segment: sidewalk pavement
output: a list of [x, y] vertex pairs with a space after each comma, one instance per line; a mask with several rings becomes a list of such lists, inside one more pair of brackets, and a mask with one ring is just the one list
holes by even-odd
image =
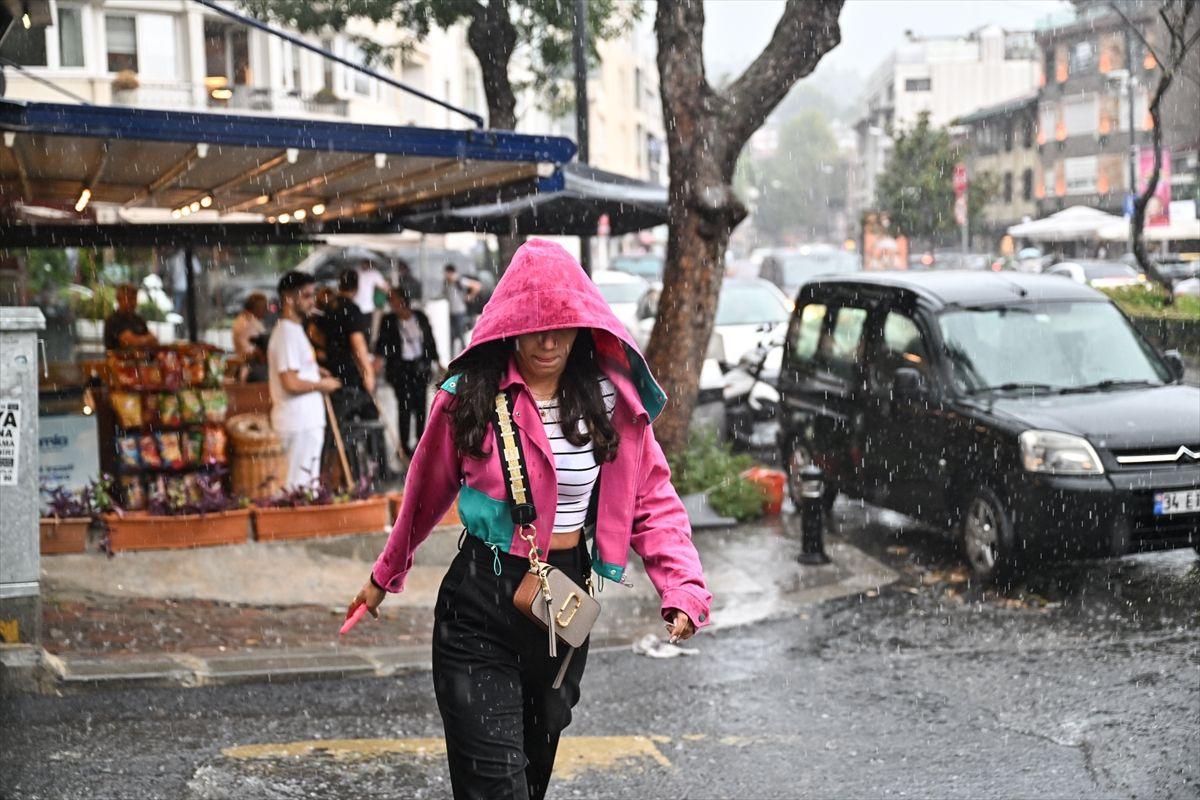
[[[404, 593], [386, 598], [378, 621], [367, 618], [343, 638], [337, 634], [348, 604], [365, 579], [386, 538], [385, 533], [171, 551], [125, 552], [109, 558], [99, 552], [42, 558], [43, 646], [0, 645], [0, 691], [63, 691], [101, 687], [152, 685], [198, 686], [253, 681], [360, 675], [384, 676], [429, 666], [433, 606], [442, 575], [457, 551], [459, 528], [438, 528], [419, 550]], [[848, 544], [829, 537], [825, 542], [831, 564], [817, 567], [799, 566], [799, 517], [786, 513], [755, 524], [694, 531], [694, 536], [714, 599], [713, 628], [724, 628], [796, 611], [799, 607], [891, 583], [897, 574]], [[635, 555], [627, 572], [632, 588], [609, 583], [599, 596], [603, 610], [592, 637], [592, 648], [626, 647], [648, 634], [663, 635], [657, 596]], [[703, 634], [687, 645], [703, 647]]]

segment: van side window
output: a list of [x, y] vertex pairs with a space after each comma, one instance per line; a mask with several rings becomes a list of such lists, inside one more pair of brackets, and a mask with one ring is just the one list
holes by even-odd
[[828, 371], [846, 380], [854, 380], [858, 365], [861, 360], [861, 343], [868, 311], [862, 308], [843, 307], [838, 309], [832, 330], [823, 337], [819, 347], [821, 360]]
[[912, 317], [893, 311], [888, 313], [885, 319], [881, 338], [876, 341], [869, 369], [869, 382], [872, 392], [885, 396], [890, 393], [895, 371], [902, 367], [913, 367], [928, 377], [929, 373], [928, 351], [919, 328]]
[[805, 364], [813, 362], [824, 326], [827, 309], [824, 304], [808, 304], [801, 309], [800, 313], [795, 316], [789, 336], [791, 347], [791, 357], [793, 361]]

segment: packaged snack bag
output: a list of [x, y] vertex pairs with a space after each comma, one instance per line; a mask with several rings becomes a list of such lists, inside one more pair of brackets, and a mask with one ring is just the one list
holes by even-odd
[[160, 368], [156, 364], [140, 365], [139, 372], [140, 388], [154, 390], [161, 388], [162, 382], [162, 377]]
[[161, 377], [162, 388], [171, 392], [178, 391], [182, 381], [182, 364], [179, 352], [173, 348], [159, 350], [156, 355]]
[[178, 469], [183, 467], [186, 463], [182, 449], [179, 432], [163, 432], [156, 434], [160, 458], [163, 466]]
[[184, 353], [184, 385], [195, 387], [199, 387], [203, 385], [205, 377], [205, 365], [202, 351], [191, 350]]
[[146, 493], [142, 481], [136, 476], [122, 476], [121, 482], [125, 498], [125, 508], [129, 510], [141, 510], [145, 508], [146, 504]]
[[144, 434], [139, 439], [139, 451], [143, 466], [154, 468], [158, 468], [162, 466], [162, 462], [160, 458], [156, 441], [154, 435], [150, 434]]
[[151, 393], [146, 393], [141, 396], [142, 410], [142, 424], [148, 426], [156, 426], [160, 424], [160, 419], [158, 410], [159, 404], [159, 398], [157, 394]]
[[210, 387], [219, 387], [224, 377], [225, 369], [225, 355], [218, 351], [210, 351], [205, 355], [206, 375], [205, 384]]
[[138, 388], [139, 384], [138, 368], [136, 362], [131, 359], [110, 354], [108, 360], [109, 369], [113, 377], [113, 384], [122, 389], [133, 389]]
[[198, 391], [193, 389], [185, 389], [179, 393], [181, 416], [183, 424], [194, 424], [204, 422], [204, 416], [203, 405]]
[[117, 443], [118, 457], [121, 467], [125, 469], [137, 469], [141, 466], [141, 462], [139, 452], [138, 436], [122, 436], [117, 438]]
[[226, 434], [223, 428], [219, 426], [211, 425], [204, 428], [204, 450], [203, 457], [205, 462], [222, 464], [226, 463]]
[[197, 465], [203, 463], [204, 433], [198, 430], [192, 430], [182, 434], [184, 457], [188, 465]]
[[137, 428], [143, 424], [141, 396], [137, 393], [133, 392], [114, 391], [111, 395], [111, 402], [119, 424], [125, 428]]
[[220, 423], [224, 422], [227, 410], [227, 396], [224, 390], [218, 389], [207, 389], [200, 392], [205, 415], [205, 420], [210, 423]]
[[202, 492], [198, 481], [198, 477], [196, 473], [189, 473], [182, 476], [183, 490], [188, 501], [192, 503], [198, 502], [202, 496]]
[[176, 428], [182, 423], [179, 399], [177, 395], [173, 394], [162, 394], [158, 396], [158, 409], [159, 423], [162, 427], [169, 428]]

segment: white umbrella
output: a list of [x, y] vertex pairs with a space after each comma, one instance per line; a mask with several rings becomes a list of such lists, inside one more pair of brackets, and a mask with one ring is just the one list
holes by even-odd
[[1122, 217], [1084, 206], [1072, 206], [1042, 219], [1022, 223], [1010, 227], [1006, 230], [1010, 235], [1034, 241], [1059, 242], [1099, 238], [1099, 231], [1106, 226], [1118, 223], [1127, 224]]
[[[1160, 226], [1145, 226], [1143, 235], [1145, 240], [1155, 242], [1200, 239], [1200, 219], [1172, 219], [1168, 225]], [[1099, 232], [1099, 238], [1112, 241], [1128, 241], [1130, 236], [1130, 226], [1127, 220], [1122, 219], [1119, 223], [1114, 223], [1101, 228]]]

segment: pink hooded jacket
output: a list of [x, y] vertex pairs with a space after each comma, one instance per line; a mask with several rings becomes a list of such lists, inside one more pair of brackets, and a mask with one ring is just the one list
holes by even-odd
[[[620, 441], [615, 460], [602, 464], [596, 537], [591, 559], [596, 574], [622, 583], [630, 547], [638, 553], [661, 599], [664, 620], [669, 609], [683, 610], [698, 629], [710, 623], [711, 595], [706, 587], [686, 512], [670, 480], [670, 470], [650, 426], [667, 399], [649, 372], [641, 352], [581, 267], [559, 244], [532, 239], [518, 250], [473, 331], [471, 347], [528, 333], [567, 327], [591, 327], [602, 370], [615, 386], [617, 395], [613, 419]], [[416, 549], [458, 496], [460, 515], [469, 532], [493, 547], [516, 556], [528, 556], [529, 547], [512, 525], [501, 463], [495, 452], [491, 428], [483, 438], [484, 459], [465, 456], [454, 447], [450, 415], [457, 377], [444, 382], [434, 400], [428, 424], [410, 464], [403, 502], [390, 536], [372, 571], [376, 583], [392, 592], [401, 592]], [[500, 390], [516, 389], [512, 420], [521, 437], [532, 492], [537, 508], [537, 544], [544, 553], [548, 548], [558, 490], [554, 459], [533, 399], [513, 361], [501, 379]]]

